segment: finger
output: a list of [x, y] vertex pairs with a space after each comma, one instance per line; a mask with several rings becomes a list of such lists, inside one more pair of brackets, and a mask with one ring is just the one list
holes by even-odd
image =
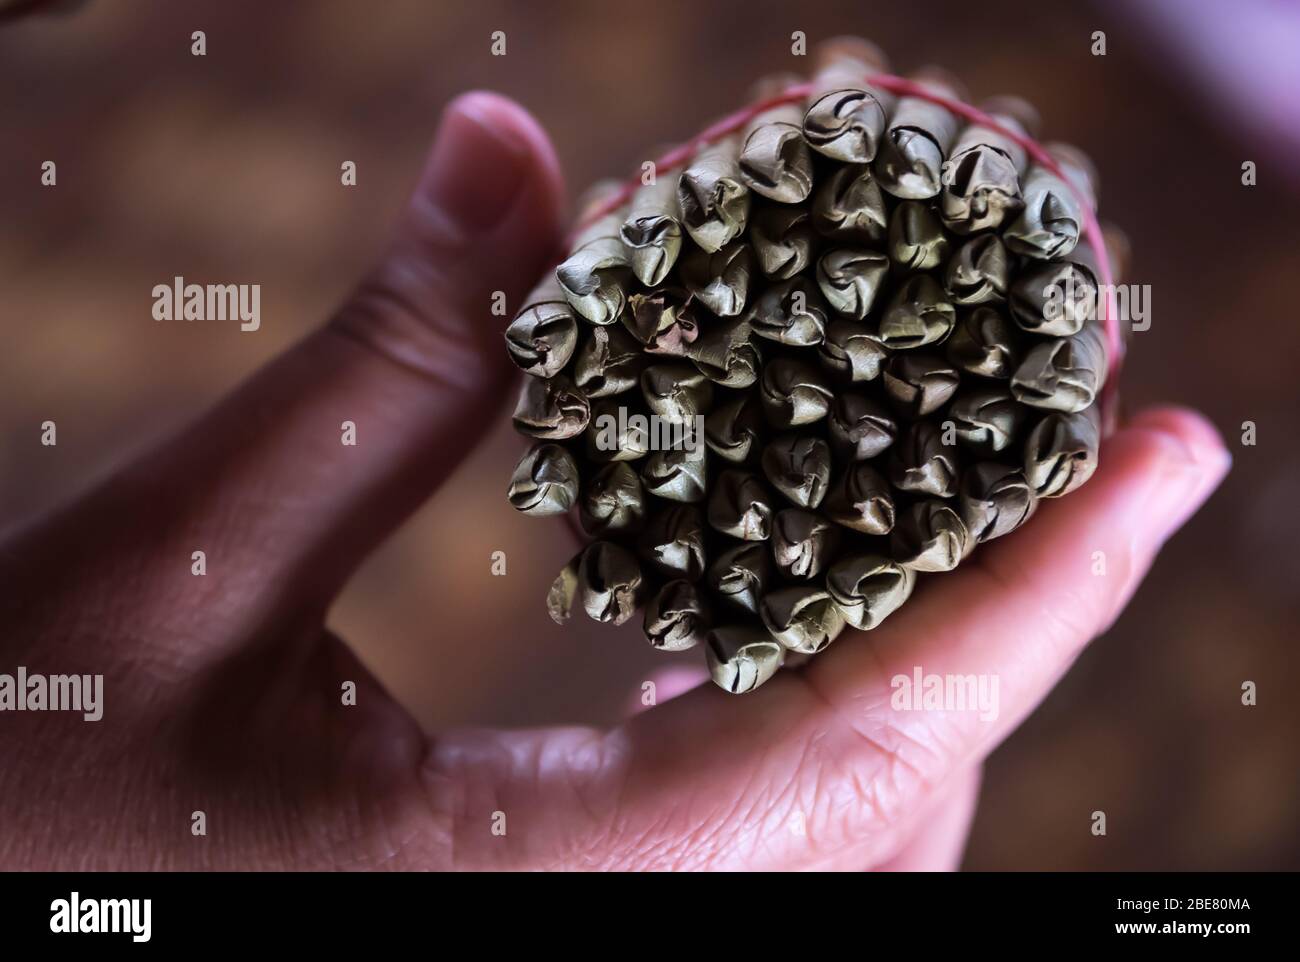
[[633, 715], [669, 701], [701, 685], [710, 679], [703, 665], [697, 664], [677, 664], [656, 670], [650, 676], [629, 699], [627, 714]]
[[876, 871], [906, 872], [956, 871], [960, 866], [977, 806], [982, 773], [978, 766], [954, 776], [951, 787], [922, 818], [911, 840], [896, 854], [883, 863], [875, 867]]
[[[278, 358], [187, 431], [129, 467], [63, 521], [69, 538], [81, 546], [89, 526], [97, 537], [87, 563], [142, 597], [117, 597], [125, 611], [132, 601], [170, 598], [172, 608], [201, 605], [204, 621], [193, 629], [204, 637], [267, 634], [276, 620], [323, 606], [361, 558], [428, 495], [470, 449], [509, 392], [512, 368], [500, 340], [506, 320], [492, 313], [494, 291], [516, 305], [555, 251], [561, 188], [556, 159], [545, 135], [523, 109], [496, 95], [476, 93], [457, 98], [444, 113], [435, 143], [395, 239], [383, 259], [330, 323]], [[206, 577], [192, 577], [191, 556], [196, 549], [205, 552]], [[120, 578], [124, 570], [142, 571], [137, 583]], [[355, 426], [355, 445], [347, 442], [345, 422]], [[161, 635], [146, 625], [139, 634]]]

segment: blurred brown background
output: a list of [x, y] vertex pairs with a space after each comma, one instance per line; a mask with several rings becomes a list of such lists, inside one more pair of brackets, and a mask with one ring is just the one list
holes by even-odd
[[[1166, 551], [1118, 626], [1092, 646], [1040, 711], [991, 760], [966, 862], [967, 868], [1263, 869], [1300, 868], [1300, 700], [1296, 700], [1299, 555], [1295, 282], [1300, 206], [1265, 138], [1204, 92], [1146, 28], [1110, 7], [933, 1], [924, 4], [689, 2], [583, 4], [379, 2], [173, 3], [99, 0], [68, 14], [0, 25], [0, 295], [4, 325], [0, 426], [4, 463], [0, 520], [9, 523], [64, 499], [159, 434], [182, 423], [324, 317], [376, 256], [413, 182], [441, 106], [459, 90], [489, 86], [522, 100], [551, 132], [572, 187], [635, 170], [650, 147], [682, 139], [739, 105], [760, 73], [800, 68], [790, 52], [790, 32], [803, 29], [811, 42], [846, 31], [871, 35], [904, 71], [933, 60], [957, 72], [976, 97], [1018, 91], [1043, 112], [1045, 137], [1078, 142], [1100, 167], [1102, 214], [1126, 228], [1135, 249], [1131, 279], [1153, 286], [1154, 327], [1135, 337], [1124, 382], [1129, 406], [1170, 399], [1199, 404], [1225, 432], [1238, 461], [1228, 483]], [[427, 726], [610, 721], [623, 708], [657, 658], [636, 631], [552, 626], [541, 609], [545, 588], [570, 551], [558, 528], [517, 517], [503, 495], [519, 447], [501, 411], [486, 442], [460, 473], [356, 578], [331, 621]], [[262, 331], [247, 335], [232, 324], [153, 322], [151, 288], [179, 273], [189, 281], [262, 284]], [[488, 555], [499, 548], [509, 555], [508, 579], [490, 577]], [[1242, 188], [1239, 167], [1247, 158], [1260, 163], [1260, 187]], [[58, 188], [39, 187], [40, 163], [58, 162]], [[39, 446], [40, 422], [58, 422], [58, 447]], [[339, 186], [342, 161], [358, 163], [359, 187]], [[1240, 447], [1241, 423], [1258, 422], [1259, 446]], [[508, 56], [489, 56], [491, 31], [507, 32]], [[1241, 707], [1240, 684], [1258, 683], [1260, 706]], [[1090, 835], [1089, 814], [1107, 811], [1109, 836]], [[190, 56], [190, 33], [207, 31], [207, 57]], [[1107, 31], [1108, 56], [1089, 55], [1094, 29]]]

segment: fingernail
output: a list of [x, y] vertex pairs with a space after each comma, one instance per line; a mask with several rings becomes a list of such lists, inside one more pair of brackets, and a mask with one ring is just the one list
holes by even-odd
[[489, 94], [471, 93], [460, 97], [448, 106], [441, 121], [423, 187], [429, 201], [435, 205], [463, 232], [471, 235], [483, 233], [500, 223], [523, 188], [530, 165], [530, 145], [512, 121], [514, 107]]

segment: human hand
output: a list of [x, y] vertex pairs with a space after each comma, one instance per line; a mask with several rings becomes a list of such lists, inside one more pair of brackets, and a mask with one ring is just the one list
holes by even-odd
[[[328, 605], [358, 563], [455, 469], [509, 389], [511, 370], [488, 308], [497, 289], [515, 304], [544, 268], [558, 236], [561, 180], [547, 137], [519, 107], [492, 95], [467, 94], [448, 108], [426, 170], [389, 254], [330, 323], [268, 366], [182, 435], [139, 459], [72, 505], [0, 541], [0, 672], [104, 675], [103, 719], [87, 723], [78, 712], [0, 712], [0, 868], [445, 868], [940, 868], [956, 864], [973, 807], [981, 760], [1040, 702], [1086, 642], [1113, 621], [1161, 546], [1222, 480], [1229, 459], [1213, 428], [1191, 413], [1164, 409], [1139, 416], [1107, 441], [1094, 479], [952, 573], [923, 581], [911, 602], [870, 635], [846, 631], [829, 651], [740, 698], [705, 685], [631, 718], [618, 728], [424, 734], [323, 624]], [[1000, 691], [996, 718], [959, 710], [895, 711], [890, 680], [917, 667], [926, 673], [997, 677]], [[338, 443], [343, 420], [357, 423], [358, 447]], [[191, 574], [193, 551], [205, 551], [207, 575]], [[357, 683], [356, 706], [341, 703], [343, 682]], [[193, 812], [203, 812], [206, 836], [191, 833]], [[1106, 575], [1093, 575], [1094, 552], [1105, 552]]]

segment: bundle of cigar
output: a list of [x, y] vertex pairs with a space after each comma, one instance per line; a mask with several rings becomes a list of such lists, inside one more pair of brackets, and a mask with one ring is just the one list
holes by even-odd
[[[866, 79], [886, 70], [882, 55], [863, 41], [836, 41], [821, 52], [806, 100], [760, 111], [734, 134], [704, 145], [679, 169], [646, 177], [621, 207], [587, 218], [566, 259], [533, 292], [505, 334], [511, 356], [527, 375], [513, 420], [533, 441], [510, 480], [508, 498], [518, 510], [537, 517], [575, 513], [590, 541], [555, 579], [546, 604], [557, 623], [579, 608], [598, 621], [621, 624], [642, 610], [645, 636], [653, 647], [672, 652], [703, 644], [713, 680], [728, 692], [751, 692], [785, 663], [821, 651], [848, 627], [872, 630], [909, 599], [919, 573], [951, 571], [981, 543], [1005, 535], [1029, 519], [1041, 499], [1065, 495], [1086, 482], [1095, 469], [1101, 432], [1097, 401], [1109, 364], [1097, 303], [1101, 282], [1096, 252], [1081, 240], [1085, 204], [1095, 208], [1096, 176], [1085, 156], [1065, 145], [1048, 145], [1057, 173], [1032, 162], [1006, 129], [1033, 136], [1037, 123], [1026, 103], [1003, 97], [980, 106], [1003, 130], [966, 122], [933, 100], [875, 89]], [[908, 79], [943, 98], [965, 100], [954, 80], [932, 68]], [[792, 80], [778, 77], [756, 92], [756, 102], [772, 101]]]

